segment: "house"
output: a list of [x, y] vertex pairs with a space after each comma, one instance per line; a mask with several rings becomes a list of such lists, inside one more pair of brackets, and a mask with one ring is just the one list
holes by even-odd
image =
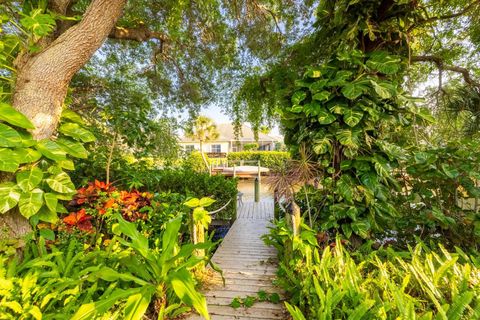
[[[203, 143], [203, 151], [212, 157], [225, 155], [226, 153], [238, 151], [242, 151], [245, 145], [248, 144], [257, 143], [259, 146], [258, 150], [272, 151], [277, 149], [280, 144], [283, 143], [283, 138], [278, 136], [269, 135], [259, 132], [258, 135], [258, 140], [255, 140], [253, 129], [245, 125], [241, 125], [241, 134], [237, 137], [235, 136], [234, 129], [232, 124], [217, 124], [217, 130], [219, 134], [218, 138], [213, 141], [208, 141]], [[200, 150], [200, 143], [190, 138], [182, 137], [179, 142], [179, 144], [186, 152], [190, 152], [194, 150]]]

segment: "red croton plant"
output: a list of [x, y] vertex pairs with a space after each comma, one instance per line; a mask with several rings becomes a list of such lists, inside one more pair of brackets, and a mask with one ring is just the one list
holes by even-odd
[[76, 194], [68, 206], [71, 212], [63, 218], [63, 222], [66, 227], [67, 231], [79, 230], [83, 232], [91, 233], [95, 231], [94, 223], [99, 229], [106, 218], [115, 212], [119, 212], [128, 221], [147, 220], [153, 194], [146, 192], [140, 192], [136, 190], [128, 191], [119, 191], [110, 184], [95, 180], [94, 182], [90, 182], [87, 187], [83, 187], [78, 189]]

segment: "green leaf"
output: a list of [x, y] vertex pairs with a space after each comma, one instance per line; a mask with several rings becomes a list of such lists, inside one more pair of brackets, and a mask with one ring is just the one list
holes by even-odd
[[47, 240], [55, 241], [55, 234], [53, 230], [49, 229], [41, 229], [39, 233], [40, 233], [40, 237], [41, 236]]
[[336, 117], [332, 114], [330, 113], [326, 110], [322, 108], [318, 112], [318, 122], [323, 125], [327, 125], [333, 123], [335, 120], [336, 122]]
[[110, 309], [115, 303], [119, 302], [128, 297], [137, 294], [140, 289], [134, 288], [126, 290], [120, 289], [116, 289], [109, 295], [105, 297], [101, 297], [98, 301], [85, 304], [81, 305], [80, 307], [70, 320], [86, 320], [93, 319], [97, 316], [102, 315]]
[[169, 275], [169, 280], [174, 291], [177, 296], [186, 304], [195, 308], [195, 310], [207, 320], [210, 320], [210, 316], [207, 309], [207, 305], [205, 297], [198, 292], [195, 288], [195, 285], [192, 277], [189, 271], [185, 269], [181, 269]]
[[42, 206], [42, 208], [38, 211], [37, 215], [39, 220], [42, 221], [49, 223], [56, 223], [59, 219], [56, 212], [55, 211], [51, 211], [48, 207], [44, 206]]
[[62, 111], [61, 117], [64, 119], [67, 119], [75, 123], [77, 123], [81, 125], [85, 123], [81, 116], [75, 112], [70, 109], [66, 108]]
[[66, 153], [58, 144], [53, 141], [46, 139], [39, 141], [36, 146], [36, 148], [41, 154], [50, 159], [55, 161], [59, 161], [66, 160]]
[[280, 302], [280, 297], [278, 293], [271, 293], [268, 298], [269, 301], [276, 304]]
[[322, 91], [313, 95], [312, 99], [314, 100], [321, 101], [325, 101], [329, 100], [331, 93], [328, 91], [324, 91], [326, 90]]
[[387, 89], [383, 84], [380, 84], [375, 81], [371, 80], [371, 84], [372, 84], [375, 91], [382, 99], [388, 99], [392, 97], [392, 95], [388, 87]]
[[33, 149], [29, 148], [15, 148], [13, 151], [15, 154], [16, 159], [18, 159], [20, 164], [21, 163], [30, 163], [38, 161], [42, 156], [41, 153]]
[[0, 213], [5, 213], [10, 210], [16, 206], [20, 198], [20, 189], [17, 185], [12, 182], [5, 182], [7, 183], [0, 184]]
[[26, 116], [21, 113], [8, 104], [1, 102], [0, 103], [0, 120], [2, 120], [10, 124], [21, 128], [28, 129], [35, 129], [35, 127]]
[[193, 198], [189, 200], [184, 203], [184, 205], [190, 207], [190, 208], [194, 208], [200, 206], [200, 200], [197, 198]]
[[14, 129], [9, 126], [2, 123], [0, 123], [0, 147], [22, 147], [22, 139], [19, 133]]
[[46, 206], [47, 204], [48, 209], [52, 211], [52, 212], [56, 212], [58, 201], [57, 195], [53, 193], [45, 193], [44, 195]]
[[75, 170], [74, 162], [71, 160], [63, 160], [61, 161], [57, 161], [58, 166], [59, 166], [64, 169], [69, 170]]
[[343, 129], [345, 130], [339, 130], [336, 135], [336, 137], [341, 144], [348, 147], [357, 148], [359, 147], [359, 138], [358, 140], [359, 131], [356, 130], [354, 131], [347, 129]]
[[208, 197], [204, 197], [200, 199], [199, 204], [198, 206], [203, 207], [207, 207], [213, 204], [216, 201], [213, 199]]
[[370, 222], [369, 224], [368, 220], [358, 220], [356, 221], [351, 223], [351, 226], [354, 233], [365, 239], [366, 238], [368, 238], [370, 229], [371, 229]]
[[296, 91], [292, 96], [291, 101], [294, 105], [298, 105], [299, 104], [305, 99], [307, 95], [306, 92], [302, 91]]
[[86, 159], [88, 156], [88, 152], [80, 142], [75, 141], [65, 138], [60, 138], [56, 140], [56, 143], [61, 146], [63, 150], [72, 156], [78, 158]]
[[91, 142], [95, 141], [96, 139], [94, 135], [89, 131], [83, 128], [79, 125], [75, 123], [65, 123], [60, 126], [58, 130], [62, 133], [75, 139], [79, 141], [83, 141], [84, 143]]
[[15, 172], [18, 168], [20, 164], [20, 163], [15, 152], [10, 149], [0, 148], [0, 171], [11, 172]]
[[353, 100], [357, 98], [361, 95], [366, 91], [366, 87], [360, 84], [354, 83], [355, 82], [350, 82], [343, 86], [341, 90], [342, 94], [348, 99]]
[[400, 69], [401, 65], [401, 57], [388, 55], [388, 52], [384, 51], [377, 51], [370, 54], [370, 57], [366, 64], [369, 68], [384, 74], [393, 74], [397, 73]]
[[321, 139], [315, 139], [313, 142], [313, 149], [316, 154], [324, 154], [330, 151], [332, 147], [330, 138], [325, 137]]
[[37, 188], [29, 192], [23, 193], [21, 194], [18, 205], [21, 214], [27, 219], [31, 217], [37, 213], [44, 204], [43, 191]]
[[239, 297], [235, 297], [231, 302], [230, 305], [232, 308], [237, 309], [241, 307], [242, 306], [242, 302], [240, 298]]
[[43, 177], [43, 171], [37, 167], [33, 167], [29, 170], [19, 171], [16, 175], [16, 179], [18, 186], [23, 190], [21, 191], [27, 192], [33, 189], [42, 181]]
[[125, 304], [124, 315], [125, 313], [125, 319], [134, 320], [139, 320], [143, 319], [143, 317], [149, 306], [151, 300], [155, 291], [155, 287], [151, 286], [144, 286], [139, 293], [130, 296], [127, 300]]
[[64, 172], [59, 173], [59, 174], [52, 176], [49, 178], [45, 180], [49, 187], [54, 191], [64, 194], [69, 193], [73, 193], [75, 192], [75, 188], [69, 176]]
[[353, 127], [357, 125], [361, 120], [363, 117], [363, 112], [360, 110], [355, 108], [353, 109], [348, 109], [344, 110], [344, 114], [343, 119], [346, 124], [351, 127]]

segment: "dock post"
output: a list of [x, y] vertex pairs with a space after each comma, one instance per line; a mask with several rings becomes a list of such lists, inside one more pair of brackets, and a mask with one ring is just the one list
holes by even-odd
[[254, 188], [255, 202], [259, 202], [260, 200], [260, 182], [258, 178], [256, 178], [254, 184]]
[[260, 183], [261, 180], [261, 171], [260, 160], [258, 160], [258, 170], [257, 177]]

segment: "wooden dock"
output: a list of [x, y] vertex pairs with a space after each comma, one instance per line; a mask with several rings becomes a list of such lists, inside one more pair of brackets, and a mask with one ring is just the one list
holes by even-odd
[[[225, 279], [224, 287], [220, 276], [216, 274], [212, 284], [203, 292], [207, 298], [209, 312], [213, 320], [229, 320], [238, 319], [243, 320], [252, 319], [288, 319], [281, 302], [277, 304], [266, 302], [257, 302], [249, 308], [243, 307], [233, 308], [229, 305], [235, 297], [244, 298], [248, 296], [257, 296], [258, 291], [264, 291], [268, 293], [280, 292], [272, 283], [277, 269], [276, 260], [276, 250], [271, 247], [267, 247], [260, 238], [264, 234], [268, 233], [268, 226], [273, 216], [273, 200], [265, 199], [258, 203], [247, 201], [238, 207], [237, 219], [217, 250], [212, 259], [223, 270]], [[186, 319], [191, 320], [204, 319], [197, 315], [191, 315]]]

